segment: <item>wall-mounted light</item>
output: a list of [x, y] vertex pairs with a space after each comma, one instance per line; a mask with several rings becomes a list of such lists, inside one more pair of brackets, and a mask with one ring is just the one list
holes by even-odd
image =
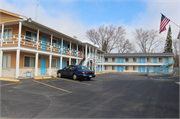
[[30, 18], [26, 21], [31, 22], [32, 22], [32, 19]]

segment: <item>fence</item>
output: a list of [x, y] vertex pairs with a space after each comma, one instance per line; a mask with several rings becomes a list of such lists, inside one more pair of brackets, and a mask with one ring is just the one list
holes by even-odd
[[148, 76], [159, 75], [177, 75], [177, 72], [179, 75], [179, 68], [167, 68], [167, 67], [163, 69], [161, 69], [161, 70], [157, 72], [157, 70], [160, 70], [157, 68], [150, 68], [148, 66], [146, 71]]

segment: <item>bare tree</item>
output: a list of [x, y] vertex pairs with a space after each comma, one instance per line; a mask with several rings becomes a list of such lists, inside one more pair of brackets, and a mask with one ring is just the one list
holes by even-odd
[[122, 41], [124, 38], [125, 33], [125, 29], [121, 26], [118, 27], [113, 25], [104, 26], [106, 25], [102, 25], [97, 28], [98, 29], [93, 29], [87, 30], [86, 35], [88, 39], [89, 37], [89, 40], [98, 45], [99, 45], [100, 49], [106, 52], [106, 53], [110, 53], [113, 49], [117, 48], [117, 43]]
[[173, 42], [173, 51], [175, 55], [174, 59], [175, 61], [174, 67], [179, 67], [179, 40], [178, 39], [174, 39]]
[[134, 45], [127, 39], [125, 40], [126, 39], [123, 40], [117, 44], [118, 53], [129, 53], [135, 49]]
[[158, 35], [158, 32], [154, 30], [143, 30], [142, 28], [140, 29], [136, 29], [134, 34], [134, 37], [137, 42], [137, 44], [138, 44], [141, 51], [141, 52], [146, 53], [150, 53], [155, 52], [155, 51], [158, 46], [159, 41], [160, 43], [160, 38], [159, 40], [157, 33]]

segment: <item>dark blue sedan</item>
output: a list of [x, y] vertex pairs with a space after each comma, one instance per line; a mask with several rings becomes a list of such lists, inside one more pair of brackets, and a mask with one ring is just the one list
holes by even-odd
[[78, 79], [87, 78], [87, 80], [91, 80], [90, 79], [95, 77], [95, 76], [94, 72], [88, 69], [87, 67], [79, 65], [72, 65], [68, 66], [62, 69], [57, 71], [57, 76], [60, 77], [69, 77], [74, 79], [74, 80]]

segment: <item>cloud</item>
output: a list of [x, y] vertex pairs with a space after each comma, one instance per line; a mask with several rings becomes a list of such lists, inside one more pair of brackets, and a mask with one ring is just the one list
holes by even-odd
[[[72, 13], [58, 12], [57, 13], [57, 9], [53, 8], [52, 8], [50, 12], [49, 10], [41, 6], [39, 6], [37, 10], [37, 22], [38, 22], [49, 27], [65, 34], [72, 37], [75, 36], [79, 39], [82, 40], [88, 39], [85, 36], [86, 31], [88, 28], [88, 26], [85, 26], [77, 16], [76, 18], [76, 15]], [[8, 2], [5, 0], [4, 0], [1, 7], [2, 9], [15, 13], [28, 17], [33, 18], [31, 19], [35, 20], [36, 6], [36, 1], [32, 0], [29, 4], [29, 2], [23, 2], [23, 5], [22, 2], [18, 2], [14, 1], [13, 4]], [[53, 13], [54, 10], [56, 14], [56, 16], [54, 16], [51, 14], [49, 13]]]
[[[138, 14], [133, 18], [131, 23], [127, 24], [123, 23], [123, 19], [120, 20], [118, 25], [126, 27], [125, 28], [127, 33], [125, 37], [135, 43], [135, 40], [133, 36], [132, 32], [139, 28], [148, 29], [154, 29], [158, 31], [159, 30], [160, 20], [160, 13], [162, 13], [172, 20], [180, 26], [180, 0], [152, 0], [146, 1], [148, 0], [142, 0], [142, 2], [145, 2], [147, 6], [145, 11], [143, 11]], [[102, 22], [101, 24], [85, 25], [83, 20], [82, 22], [81, 20], [78, 13], [66, 10], [59, 10], [59, 8], [49, 6], [51, 7], [49, 8], [43, 7], [43, 5], [39, 5], [37, 12], [38, 14], [37, 18], [37, 22], [43, 24], [68, 35], [72, 37], [75, 36], [80, 40], [88, 39], [85, 37], [87, 29], [96, 28], [101, 25], [104, 24], [111, 24], [113, 23], [108, 23]], [[35, 19], [36, 1], [37, 0], [13, 0], [13, 2], [9, 2], [8, 0], [2, 0], [0, 4], [0, 8], [22, 15], [32, 18], [33, 20]], [[167, 34], [168, 26], [171, 25], [172, 31], [172, 35], [173, 39], [177, 38], [178, 33], [180, 29], [171, 22], [167, 25], [167, 30], [163, 32], [158, 36], [161, 37], [165, 40], [160, 45], [164, 45]], [[67, 6], [74, 5], [72, 4], [78, 0], [59, 0], [59, 3], [56, 2], [58, 1], [53, 0], [51, 1], [55, 4], [64, 4], [62, 5]], [[51, 2], [48, 0], [46, 0], [42, 2]], [[136, 45], [136, 46], [138, 50], [138, 46]], [[95, 2], [97, 1], [92, 1]]]

